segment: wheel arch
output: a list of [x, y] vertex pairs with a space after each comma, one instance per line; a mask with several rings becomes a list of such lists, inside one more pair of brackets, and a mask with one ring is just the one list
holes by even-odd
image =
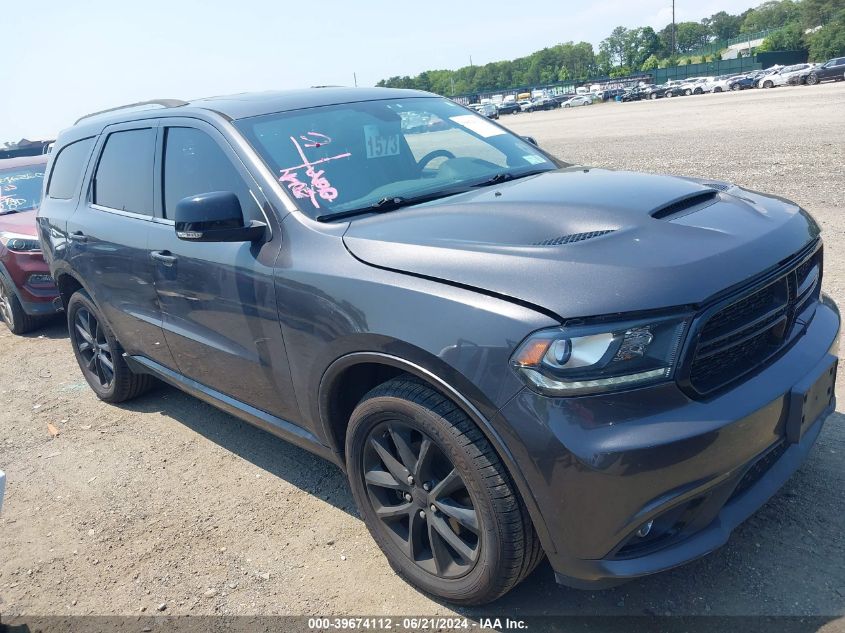
[[528, 511], [537, 533], [546, 552], [556, 551], [535, 498], [522, 472], [500, 434], [488, 419], [474, 403], [457, 388], [427, 368], [403, 358], [380, 352], [353, 352], [336, 359], [324, 373], [320, 382], [318, 400], [320, 425], [323, 434], [337, 458], [338, 463], [345, 471], [345, 435], [351, 413], [362, 397], [372, 388], [400, 375], [407, 374], [425, 383], [458, 406], [482, 432], [493, 447], [510, 475]]

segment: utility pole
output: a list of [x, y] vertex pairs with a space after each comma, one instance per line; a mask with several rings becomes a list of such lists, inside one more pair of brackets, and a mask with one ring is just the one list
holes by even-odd
[[676, 49], [676, 30], [675, 7], [675, 0], [672, 0], [672, 17], [671, 40], [671, 50], [670, 57], [675, 55]]
[[354, 71], [353, 73], [354, 85], [357, 89], [358, 86], [357, 81], [357, 75]]
[[472, 58], [471, 54], [469, 57], [469, 61], [470, 62], [469, 64], [471, 68], [473, 65]]

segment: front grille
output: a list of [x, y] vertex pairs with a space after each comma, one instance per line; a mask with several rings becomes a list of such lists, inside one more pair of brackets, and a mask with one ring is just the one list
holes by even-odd
[[822, 265], [822, 250], [818, 249], [798, 263], [794, 263], [776, 278], [727, 301], [727, 305], [705, 317], [698, 328], [697, 341], [690, 357], [688, 383], [698, 395], [707, 395], [727, 386], [743, 376], [764, 366], [785, 347], [800, 315], [819, 300]]

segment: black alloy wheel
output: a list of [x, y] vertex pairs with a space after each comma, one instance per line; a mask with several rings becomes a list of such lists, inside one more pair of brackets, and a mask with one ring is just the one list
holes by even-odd
[[73, 351], [84, 377], [97, 396], [106, 402], [117, 403], [132, 399], [145, 392], [156, 383], [151, 375], [133, 373], [124, 357], [122, 348], [89, 295], [82, 289], [72, 295], [67, 304], [67, 320], [69, 335]]
[[110, 389], [114, 380], [114, 354], [105, 335], [105, 330], [101, 327], [98, 319], [86, 308], [80, 308], [76, 313], [73, 326], [75, 331], [74, 342], [81, 360], [81, 368], [91, 379], [96, 380], [104, 390]]
[[817, 74], [813, 73], [810, 73], [806, 78], [806, 84], [809, 85], [816, 85], [819, 81]]
[[350, 417], [345, 443], [347, 472], [358, 509], [376, 543], [380, 546], [392, 568], [411, 584], [431, 594], [459, 604], [483, 604], [501, 596], [527, 576], [544, 557], [528, 512], [504, 465], [479, 428], [455, 404], [429, 386], [409, 376], [401, 376], [376, 387], [363, 397]]
[[443, 578], [458, 578], [471, 570], [477, 560], [482, 543], [479, 532], [479, 518], [467, 486], [453, 464], [427, 435], [396, 420], [387, 420], [373, 428], [369, 435], [364, 454], [364, 477], [370, 501], [385, 530], [410, 560], [427, 572]]

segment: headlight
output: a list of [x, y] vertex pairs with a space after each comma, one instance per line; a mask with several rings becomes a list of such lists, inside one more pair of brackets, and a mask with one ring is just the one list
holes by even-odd
[[8, 250], [19, 252], [41, 252], [41, 247], [38, 239], [28, 235], [23, 235], [7, 232], [0, 232], [0, 241]]
[[589, 325], [567, 326], [539, 331], [528, 337], [519, 347], [511, 358], [511, 364], [528, 386], [544, 395], [557, 396], [580, 395], [638, 387], [672, 378], [678, 352], [689, 318], [674, 316], [654, 319]]

